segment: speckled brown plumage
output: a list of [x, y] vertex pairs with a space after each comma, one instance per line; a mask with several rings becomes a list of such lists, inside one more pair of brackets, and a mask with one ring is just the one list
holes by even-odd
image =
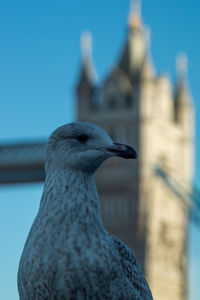
[[115, 155], [134, 159], [134, 150], [125, 146], [114, 143], [103, 130], [93, 124], [78, 122], [59, 127], [50, 137], [47, 151], [46, 172], [46, 180], [38, 213], [28, 235], [21, 258], [18, 273], [18, 287], [21, 300], [35, 300], [54, 299], [58, 300], [107, 299], [148, 300], [152, 299], [151, 293], [133, 253], [125, 244], [108, 233], [104, 228], [100, 216], [99, 201], [93, 176], [95, 171], [105, 159]]

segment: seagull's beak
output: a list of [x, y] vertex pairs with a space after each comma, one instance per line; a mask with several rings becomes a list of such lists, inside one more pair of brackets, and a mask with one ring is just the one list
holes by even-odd
[[128, 159], [135, 159], [137, 158], [137, 154], [135, 150], [131, 147], [127, 145], [125, 145], [118, 143], [113, 143], [113, 146], [106, 149], [112, 156], [116, 156]]

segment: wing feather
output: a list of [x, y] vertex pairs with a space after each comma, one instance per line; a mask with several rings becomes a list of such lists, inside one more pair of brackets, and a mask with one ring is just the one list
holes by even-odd
[[124, 273], [126, 277], [131, 283], [133, 287], [137, 290], [144, 300], [153, 300], [151, 292], [149, 287], [144, 277], [143, 273], [139, 264], [134, 254], [129, 247], [116, 237], [112, 236], [112, 238], [119, 252], [121, 265], [123, 269]]

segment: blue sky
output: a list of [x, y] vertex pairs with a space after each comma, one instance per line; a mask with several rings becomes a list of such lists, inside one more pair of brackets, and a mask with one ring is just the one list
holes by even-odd
[[[115, 0], [103, 1], [97, 0], [73, 1], [57, 0], [36, 0], [32, 1], [22, 0], [0, 0], [0, 137], [0, 141], [14, 141], [47, 137], [57, 126], [75, 119], [76, 115], [76, 106], [74, 89], [76, 82], [80, 65], [80, 35], [83, 30], [88, 30], [92, 31], [94, 48], [93, 57], [100, 80], [104, 78], [118, 57], [127, 33], [127, 17], [129, 10], [129, 0]], [[200, 1], [179, 0], [173, 1], [144, 0], [142, 10], [144, 23], [149, 25], [151, 29], [151, 53], [158, 74], [163, 73], [168, 73], [174, 83], [175, 77], [175, 58], [178, 53], [184, 51], [188, 56], [188, 72], [189, 84], [194, 100], [196, 115], [196, 128], [200, 128], [200, 91], [199, 87], [200, 69], [199, 65], [200, 57], [200, 37], [199, 33], [200, 23]], [[37, 211], [40, 200], [42, 185], [30, 185], [0, 187], [0, 236], [3, 247], [0, 248], [0, 299], [13, 300], [18, 299], [16, 287], [16, 273], [20, 254], [29, 228]], [[194, 226], [192, 237], [192, 247], [193, 259], [189, 268], [193, 270], [197, 257], [200, 252], [198, 240], [200, 240], [199, 231]], [[200, 186], [200, 136], [196, 129], [196, 172], [194, 180], [195, 184]], [[190, 279], [194, 287], [191, 293], [191, 299], [198, 299], [199, 292], [191, 274]]]

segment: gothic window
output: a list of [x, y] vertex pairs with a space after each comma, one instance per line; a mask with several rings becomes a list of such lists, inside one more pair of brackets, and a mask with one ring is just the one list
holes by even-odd
[[131, 145], [133, 142], [133, 131], [131, 127], [130, 126], [126, 126], [125, 131], [126, 143]]
[[131, 94], [127, 94], [125, 97], [125, 108], [130, 108], [132, 105], [132, 95]]
[[92, 97], [90, 102], [90, 106], [91, 110], [96, 110], [97, 112], [100, 108], [102, 100], [102, 96], [101, 91], [99, 87], [95, 87], [94, 89], [93, 87]]
[[109, 134], [112, 140], [116, 140], [116, 129], [115, 131], [112, 127], [109, 132]]
[[130, 217], [132, 210], [131, 201], [128, 199], [123, 199], [122, 201], [121, 197], [117, 197], [117, 196], [114, 198], [108, 198], [102, 202], [101, 211], [104, 218], [109, 218], [113, 219], [117, 217], [120, 218]]
[[111, 109], [116, 108], [117, 104], [117, 100], [115, 96], [113, 95], [109, 97], [108, 100], [108, 105], [109, 109]]

